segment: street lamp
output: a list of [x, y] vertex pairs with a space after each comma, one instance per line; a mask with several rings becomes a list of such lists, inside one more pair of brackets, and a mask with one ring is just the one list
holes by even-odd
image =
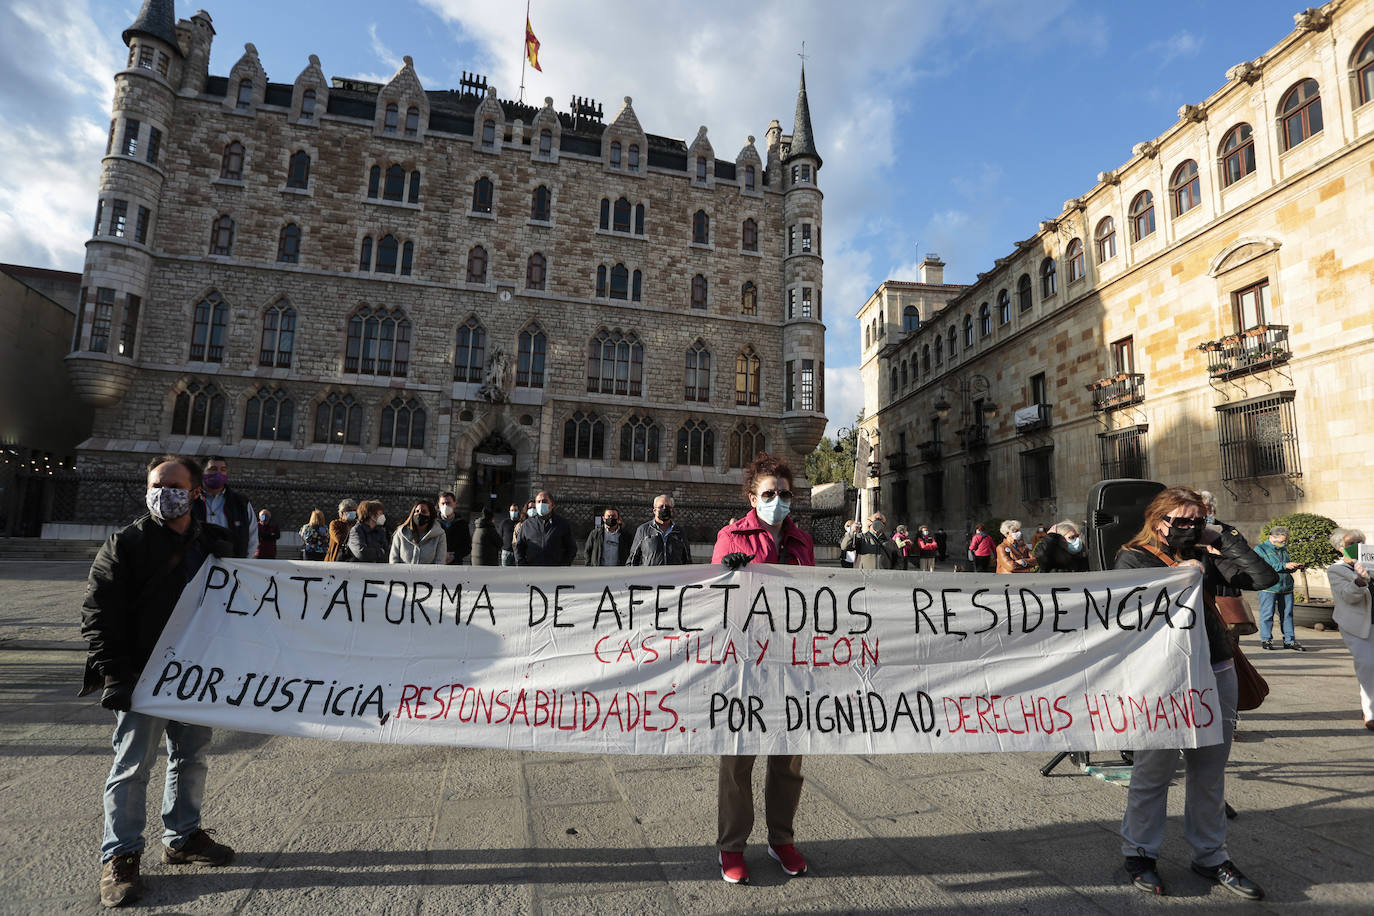
[[[959, 399], [966, 409], [971, 396], [975, 394], [984, 394], [990, 392], [991, 385], [987, 378], [980, 374], [974, 374], [959, 380]], [[941, 391], [932, 407], [940, 420], [946, 420], [953, 407]], [[997, 403], [986, 399], [982, 405], [982, 415], [988, 417], [996, 417], [998, 410]]]

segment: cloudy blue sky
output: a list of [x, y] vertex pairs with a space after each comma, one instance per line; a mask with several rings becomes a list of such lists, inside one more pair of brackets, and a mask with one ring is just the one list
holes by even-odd
[[[929, 251], [943, 256], [949, 282], [967, 282], [1093, 183], [1095, 174], [1126, 162], [1133, 144], [1167, 130], [1181, 105], [1202, 100], [1222, 86], [1226, 68], [1265, 52], [1290, 31], [1302, 0], [810, 0], [534, 0], [531, 18], [541, 41], [543, 72], [527, 76], [528, 97], [553, 96], [562, 109], [573, 94], [595, 97], [610, 111], [629, 94], [647, 131], [690, 139], [704, 123], [720, 156], [731, 159], [751, 133], [761, 139], [772, 117], [790, 129], [803, 39], [825, 201], [828, 401], [833, 427], [850, 421], [859, 406], [857, 309], [883, 279], [915, 279], [914, 265]], [[90, 223], [112, 92], [112, 75], [125, 58], [120, 33], [137, 12], [138, 0], [0, 0], [0, 261], [80, 271]], [[226, 75], [247, 41], [256, 44], [270, 79], [290, 83], [315, 52], [328, 75], [385, 80], [409, 53], [427, 88], [455, 88], [463, 69], [484, 73], [504, 97], [517, 93], [525, 10], [522, 0], [235, 0], [201, 0], [216, 23], [212, 73]], [[196, 4], [177, 3], [178, 16], [189, 16]]]

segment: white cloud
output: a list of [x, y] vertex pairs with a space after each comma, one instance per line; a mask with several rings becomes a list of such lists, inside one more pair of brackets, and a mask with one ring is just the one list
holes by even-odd
[[1147, 54], [1157, 58], [1158, 66], [1163, 67], [1177, 59], [1194, 57], [1201, 52], [1204, 42], [1202, 37], [1184, 29], [1165, 39], [1150, 43], [1145, 50]]
[[839, 428], [851, 426], [859, 410], [863, 408], [864, 399], [859, 367], [855, 365], [838, 367], [827, 364], [825, 375], [825, 393], [828, 422], [825, 434], [834, 439]]
[[[377, 23], [371, 23], [368, 27], [371, 49], [374, 55], [384, 64], [389, 67], [391, 72], [385, 75], [371, 73], [354, 77], [358, 80], [386, 84], [392, 77], [404, 65], [404, 56], [397, 54], [383, 42], [378, 32]], [[419, 70], [417, 64], [415, 73], [422, 85], [429, 89], [442, 88], [440, 81]]]

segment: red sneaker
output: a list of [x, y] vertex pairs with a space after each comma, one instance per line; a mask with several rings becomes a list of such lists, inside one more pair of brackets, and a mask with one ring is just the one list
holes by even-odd
[[722, 877], [726, 882], [734, 884], [747, 884], [749, 880], [748, 869], [742, 852], [736, 852], [720, 851], [719, 856]]
[[778, 862], [784, 871], [791, 876], [798, 876], [804, 874], [807, 870], [807, 863], [794, 845], [788, 844], [774, 847], [771, 843], [768, 847], [768, 853], [771, 858]]

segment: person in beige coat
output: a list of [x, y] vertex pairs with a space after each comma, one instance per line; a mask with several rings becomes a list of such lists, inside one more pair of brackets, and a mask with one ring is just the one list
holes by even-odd
[[1358, 545], [1365, 542], [1365, 534], [1357, 530], [1338, 528], [1332, 533], [1331, 542], [1343, 556], [1328, 568], [1327, 573], [1334, 601], [1333, 617], [1352, 656], [1359, 685], [1364, 726], [1374, 731], [1374, 641], [1371, 637], [1371, 606], [1374, 602], [1370, 572], [1357, 559]]
[[447, 558], [447, 540], [444, 530], [434, 522], [438, 512], [432, 502], [422, 499], [415, 504], [405, 522], [397, 528], [392, 538], [389, 554], [389, 562], [395, 564], [444, 565]]

